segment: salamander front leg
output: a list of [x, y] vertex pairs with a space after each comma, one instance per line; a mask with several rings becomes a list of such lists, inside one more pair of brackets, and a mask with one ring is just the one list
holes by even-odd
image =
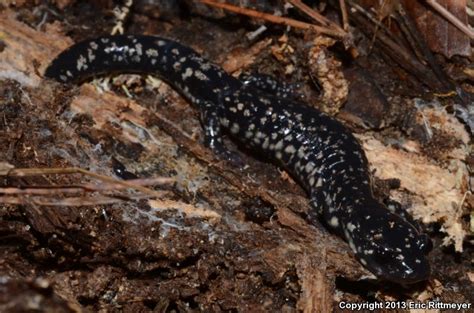
[[406, 221], [414, 226], [417, 230], [421, 231], [421, 227], [419, 223], [413, 219], [411, 215], [407, 210], [402, 207], [401, 203], [398, 202], [394, 200], [389, 199], [385, 199], [384, 202], [386, 206], [389, 211], [400, 216], [401, 217]]
[[310, 223], [315, 226], [322, 229], [320, 226], [321, 224], [321, 219], [324, 213], [325, 207], [324, 200], [320, 198], [322, 195], [317, 191], [313, 191], [310, 196], [310, 209], [307, 215], [307, 218]]
[[285, 98], [297, 100], [301, 100], [305, 97], [297, 90], [301, 87], [297, 84], [292, 84], [275, 80], [272, 76], [264, 74], [252, 74], [244, 73], [239, 76], [239, 79], [247, 87], [255, 88], [280, 98]]
[[201, 121], [205, 134], [204, 140], [204, 144], [214, 152], [219, 158], [233, 163], [240, 168], [245, 164], [241, 158], [238, 154], [229, 150], [225, 145], [223, 141], [223, 136], [224, 136], [222, 127], [217, 110], [217, 106], [213, 103], [206, 103], [201, 111]]

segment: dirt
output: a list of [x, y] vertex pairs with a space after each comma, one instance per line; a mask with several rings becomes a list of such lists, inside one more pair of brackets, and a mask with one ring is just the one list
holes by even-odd
[[[0, 186], [29, 191], [15, 195], [0, 194], [5, 201], [0, 203], [0, 311], [85, 312], [91, 311], [160, 312], [326, 312], [338, 309], [340, 301], [362, 302], [367, 301], [437, 299], [444, 302], [473, 302], [472, 266], [472, 245], [465, 244], [463, 253], [441, 247], [444, 236], [436, 222], [424, 226], [436, 245], [430, 256], [434, 274], [428, 282], [403, 287], [376, 280], [355, 259], [347, 244], [320, 225], [312, 226], [304, 219], [310, 207], [305, 193], [287, 174], [264, 159], [229, 143], [248, 165], [243, 171], [217, 158], [203, 146], [198, 112], [168, 86], [151, 84], [141, 77], [118, 78], [110, 84], [112, 92], [99, 92], [92, 85], [66, 86], [42, 78], [41, 73], [53, 57], [72, 42], [106, 33], [113, 23], [108, 1], [94, 7], [87, 2], [60, 3], [64, 11], [50, 5], [10, 7], [0, 10], [1, 51], [19, 56], [8, 60], [8, 67], [0, 67], [7, 75], [0, 77], [0, 172], [6, 168], [80, 168], [109, 177], [172, 178], [174, 183], [153, 187], [162, 197], [154, 200], [139, 191], [109, 186], [106, 181], [79, 173], [26, 176], [0, 176]], [[416, 121], [416, 109], [410, 101], [400, 101], [402, 108], [388, 101], [397, 97], [407, 99], [415, 94], [427, 95], [423, 85], [411, 79], [405, 80], [375, 53], [358, 64], [363, 70], [350, 70], [361, 91], [349, 96], [351, 103], [336, 116], [359, 134], [386, 142], [407, 140], [418, 143], [421, 156], [433, 154], [432, 163], [445, 163], [447, 153], [463, 144], [460, 139], [447, 136], [444, 130], [436, 130], [436, 140], [426, 141], [421, 123]], [[151, 33], [177, 39], [223, 64], [229, 51], [248, 53], [252, 70], [262, 68], [264, 72], [283, 75], [285, 80], [302, 84], [306, 94], [312, 96], [319, 92], [311, 78], [301, 51], [278, 63], [266, 44], [252, 50], [259, 41], [249, 42], [241, 38], [257, 25], [244, 19], [208, 17], [173, 8], [166, 17], [156, 12], [132, 11], [125, 31], [131, 33]], [[381, 197], [400, 186], [380, 179], [377, 192]], [[304, 47], [304, 33], [290, 32], [290, 45]], [[276, 44], [285, 31], [277, 26], [264, 36]], [[410, 203], [411, 191], [401, 188], [406, 204]], [[123, 81], [133, 82], [126, 85], [132, 99], [122, 90]], [[284, 75], [292, 62], [295, 69], [291, 75]], [[80, 191], [66, 192], [65, 187], [77, 187]], [[372, 98], [365, 103], [357, 102], [360, 97]], [[31, 191], [48, 190], [44, 195]], [[312, 98], [309, 102], [317, 105], [318, 101]]]

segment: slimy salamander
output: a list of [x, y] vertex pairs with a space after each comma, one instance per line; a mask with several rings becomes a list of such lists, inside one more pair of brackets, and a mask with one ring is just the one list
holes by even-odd
[[268, 79], [247, 79], [243, 81], [233, 77], [217, 66], [206, 60], [193, 50], [174, 41], [154, 36], [131, 36], [119, 35], [87, 40], [74, 45], [59, 55], [46, 70], [45, 76], [64, 82], [81, 82], [93, 76], [114, 73], [141, 73], [155, 75], [168, 83], [199, 109], [205, 133], [205, 143], [220, 156], [233, 157], [224, 146], [222, 138], [224, 130], [238, 142], [278, 163], [300, 182], [310, 197], [312, 208], [308, 218], [312, 221], [319, 217], [334, 233], [346, 240], [360, 262], [378, 277], [397, 283], [412, 283], [428, 279], [430, 268], [426, 256], [431, 248], [431, 240], [400, 214], [393, 213], [373, 196], [367, 159], [359, 143], [347, 128], [331, 117], [294, 99], [289, 88], [284, 88]]

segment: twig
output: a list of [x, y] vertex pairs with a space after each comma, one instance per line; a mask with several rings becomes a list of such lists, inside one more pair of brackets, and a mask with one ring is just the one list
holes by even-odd
[[249, 41], [252, 41], [259, 36], [259, 35], [267, 30], [267, 27], [265, 25], [261, 25], [259, 28], [254, 31], [251, 32], [246, 35]]
[[380, 29], [384, 30], [385, 34], [388, 36], [395, 42], [399, 45], [402, 45], [399, 39], [400, 38], [395, 37], [390, 31], [380, 20], [375, 17], [369, 12], [365, 10], [365, 9], [355, 2], [351, 1], [353, 0], [348, 0], [349, 5], [358, 12], [365, 16], [369, 20], [376, 25], [376, 29]]
[[[407, 71], [411, 73], [419, 79], [419, 81], [430, 87], [431, 89], [436, 90], [442, 89], [443, 87], [440, 82], [436, 79], [429, 68], [417, 60], [413, 58], [411, 54], [408, 50], [391, 39], [386, 35], [382, 33], [378, 33], [377, 37], [379, 40], [378, 45], [401, 66]], [[371, 19], [363, 14], [352, 14], [351, 16], [355, 22], [363, 26], [362, 29], [367, 29], [367, 32], [373, 31], [374, 27], [365, 18]], [[352, 0], [348, 0], [348, 3], [359, 12], [358, 7]]]
[[464, 33], [472, 39], [474, 39], [474, 31], [473, 31], [466, 25], [450, 12], [447, 10], [436, 1], [434, 0], [426, 0], [427, 3], [441, 15], [455, 26]]
[[223, 9], [236, 13], [259, 19], [261, 19], [277, 24], [282, 24], [301, 29], [309, 30], [313, 30], [316, 32], [332, 36], [339, 38], [344, 38], [346, 34], [335, 30], [303, 22], [288, 18], [282, 17], [277, 16], [265, 13], [250, 9], [243, 8], [228, 4], [224, 3], [219, 3], [209, 0], [197, 0], [204, 4]]
[[[18, 188], [14, 187], [6, 187], [0, 188], [0, 194], [29, 194], [42, 195], [64, 193], [62, 194], [71, 193], [91, 192], [104, 191], [116, 191], [130, 188], [121, 184], [111, 183], [105, 182], [107, 183], [101, 185], [93, 184], [67, 185], [54, 185], [40, 186], [36, 185]], [[175, 182], [176, 179], [159, 177], [157, 178], [137, 179], [131, 180], [127, 180], [127, 182], [142, 186], [170, 184]]]
[[286, 0], [286, 1], [299, 9], [304, 13], [323, 25], [331, 28], [338, 32], [339, 32], [345, 36], [348, 34], [340, 27], [340, 26], [328, 19], [299, 0]]
[[[399, 23], [402, 29], [407, 28], [405, 32], [407, 38], [412, 38], [408, 40], [408, 41], [417, 46], [424, 56], [424, 57], [436, 76], [443, 86], [445, 91], [453, 90], [454, 86], [450, 82], [448, 77], [436, 60], [433, 54], [426, 43], [422, 35], [418, 30], [414, 22], [408, 14], [404, 10], [403, 6], [399, 6], [397, 17], [398, 15], [401, 20]], [[417, 47], [414, 47], [413, 51], [418, 51]]]
[[410, 18], [406, 16], [403, 8], [400, 8], [398, 12], [392, 17], [397, 21], [401, 31], [408, 43], [412, 50], [420, 61], [423, 61], [426, 57], [423, 55], [420, 41], [423, 40], [416, 36], [415, 30], [411, 29], [411, 24], [408, 24], [407, 18]]
[[129, 181], [124, 181], [120, 180], [107, 176], [99, 174], [80, 168], [71, 167], [73, 168], [32, 168], [14, 169], [8, 170], [4, 172], [0, 172], [0, 175], [21, 177], [28, 176], [50, 175], [55, 174], [81, 174], [92, 177], [111, 184], [115, 184], [121, 186], [125, 188], [129, 188], [137, 190], [154, 197], [158, 197], [162, 196], [162, 193], [153, 190], [139, 185]]
[[23, 205], [51, 206], [82, 206], [101, 205], [119, 203], [123, 202], [123, 199], [116, 198], [103, 196], [91, 197], [71, 197], [60, 199], [52, 199], [49, 197], [46, 198], [42, 197], [24, 197], [4, 196], [0, 196], [0, 203], [8, 204]]
[[347, 33], [349, 30], [349, 19], [346, 5], [345, 0], [339, 0], [339, 1], [341, 12], [343, 23], [343, 28]]
[[330, 21], [316, 11], [315, 11], [305, 4], [298, 0], [286, 0], [286, 3], [287, 2], [301, 10], [304, 13], [319, 23], [324, 26], [331, 26]]
[[53, 194], [56, 195], [59, 193], [65, 194], [66, 193], [80, 193], [85, 191], [85, 188], [79, 187], [69, 187], [55, 188], [58, 186], [50, 186], [53, 188], [48, 187], [44, 188], [39, 188], [35, 187], [19, 188], [12, 187], [8, 187], [0, 188], [0, 194], [9, 195], [17, 195], [21, 194], [34, 195], [49, 195]]

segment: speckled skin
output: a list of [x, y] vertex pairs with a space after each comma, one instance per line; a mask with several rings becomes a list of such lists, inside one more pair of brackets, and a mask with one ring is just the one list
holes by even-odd
[[372, 272], [383, 279], [403, 284], [427, 280], [431, 269], [425, 255], [429, 252], [431, 243], [428, 237], [417, 230], [412, 224], [397, 214], [392, 213], [372, 195], [368, 163], [361, 146], [348, 129], [336, 120], [285, 95], [291, 93], [289, 87], [272, 82], [270, 78], [238, 80], [203, 58], [191, 49], [171, 40], [150, 36], [109, 36], [79, 43], [60, 54], [46, 70], [45, 75], [63, 82], [78, 82], [94, 76], [113, 73], [143, 73], [155, 75], [166, 81], [199, 108], [205, 131], [206, 144], [223, 157], [233, 157], [222, 144], [222, 133], [225, 129], [237, 141], [279, 163], [298, 180], [308, 193], [314, 210], [309, 214], [310, 220], [322, 219], [329, 228], [347, 241], [362, 264]]

